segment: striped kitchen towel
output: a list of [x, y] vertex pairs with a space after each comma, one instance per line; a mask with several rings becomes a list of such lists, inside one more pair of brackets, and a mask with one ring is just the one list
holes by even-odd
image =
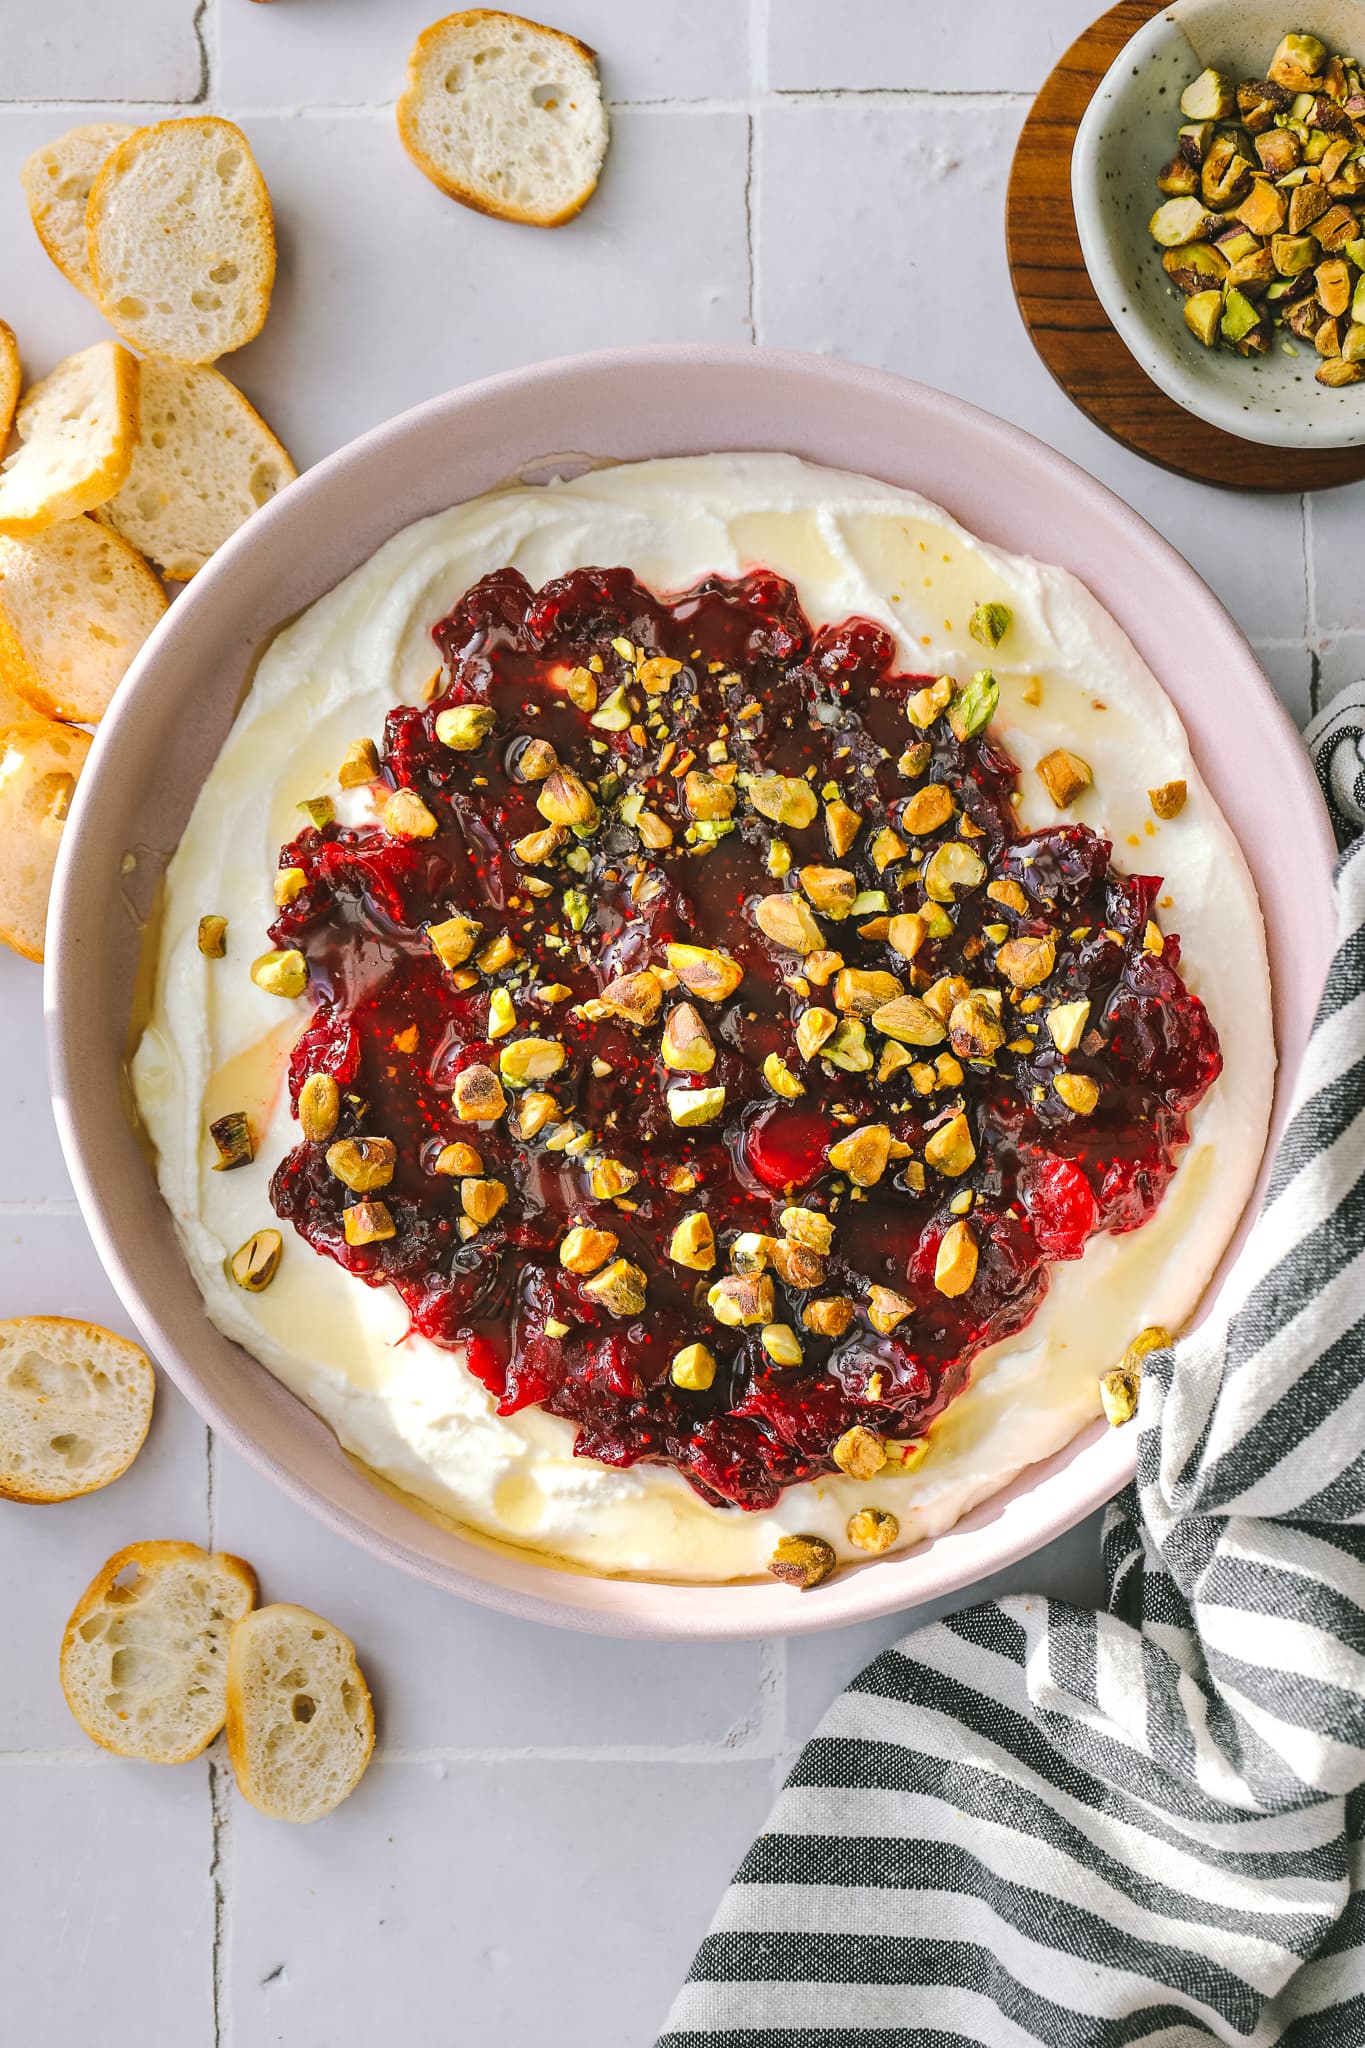
[[[1021, 1596], [984, 1604], [911, 1634], [867, 1668], [826, 1714], [726, 1895], [675, 2004], [658, 2048], [1191, 2048], [1210, 2041], [1250, 2048], [1365, 2048], [1365, 839], [1337, 864], [1338, 943], [1262, 1213], [1212, 1323], [1146, 1361], [1138, 1419], [1138, 1477], [1105, 1515], [1106, 1612]], [[1365, 823], [1365, 684], [1342, 695], [1307, 734], [1343, 842]]]

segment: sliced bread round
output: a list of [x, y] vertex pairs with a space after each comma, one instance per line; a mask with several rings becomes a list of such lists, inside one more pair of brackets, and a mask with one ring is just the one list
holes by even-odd
[[48, 897], [60, 839], [74, 789], [91, 744], [90, 735], [76, 727], [36, 717], [0, 730], [0, 940], [30, 960], [43, 959]]
[[52, 717], [94, 723], [103, 715], [126, 668], [168, 606], [158, 578], [128, 541], [87, 517], [77, 517], [24, 539], [0, 538], [0, 674], [35, 708]]
[[53, 1503], [93, 1492], [118, 1478], [134, 1460], [146, 1436], [153, 1408], [155, 1380], [150, 1362], [136, 1345], [96, 1326], [61, 1317], [23, 1317], [0, 1322], [0, 1497], [34, 1503]]
[[244, 133], [232, 123], [214, 116], [198, 116], [138, 129], [113, 150], [98, 172], [87, 204], [87, 250], [97, 303], [114, 328], [138, 350], [184, 362], [205, 363], [252, 340], [266, 319], [275, 270], [275, 238], [269, 194]]
[[253, 1806], [270, 1817], [306, 1823], [329, 1814], [357, 1786], [375, 1747], [372, 1700], [351, 1641], [331, 1624], [298, 1605], [276, 1604], [255, 1610], [233, 1628], [229, 1651], [227, 1689], [227, 1745], [240, 1791]]
[[110, 340], [67, 358], [25, 395], [14, 419], [21, 446], [0, 464], [0, 534], [27, 535], [91, 509], [115, 493], [129, 473], [137, 427], [138, 364], [136, 358]]
[[94, 290], [87, 253], [86, 211], [89, 194], [101, 166], [113, 149], [136, 131], [121, 123], [101, 123], [77, 127], [33, 152], [21, 167], [20, 176], [35, 230], [47, 254], [72, 284], [93, 300]]
[[241, 392], [223, 374], [209, 367], [150, 360], [142, 364], [139, 437], [128, 476], [120, 490], [100, 508], [99, 518], [154, 561], [169, 578], [187, 580], [249, 516], [298, 475], [290, 456]]
[[571, 36], [509, 13], [476, 8], [451, 15], [424, 30], [409, 56], [406, 86], [396, 108], [402, 146], [431, 181], [461, 203], [488, 214], [545, 228], [560, 225], [578, 212], [594, 191], [608, 144], [608, 126], [593, 49]]
[[255, 1575], [241, 1559], [174, 1540], [135, 1543], [110, 1558], [80, 1598], [65, 1630], [60, 1653], [60, 1677], [67, 1703], [79, 1724], [95, 1743], [117, 1754], [171, 1765], [199, 1755], [221, 1730], [225, 1715], [229, 1634], [234, 1624], [252, 1608], [256, 1595]]
[[0, 321], [0, 456], [4, 452], [13, 424], [20, 393], [22, 380], [20, 356], [16, 337], [7, 323]]

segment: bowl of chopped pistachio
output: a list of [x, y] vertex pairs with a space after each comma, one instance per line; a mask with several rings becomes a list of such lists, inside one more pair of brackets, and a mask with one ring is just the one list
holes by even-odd
[[1300, 19], [1280, 0], [1176, 0], [1129, 41], [1101, 82], [1078, 128], [1072, 158], [1072, 195], [1079, 237], [1091, 283], [1117, 332], [1151, 379], [1182, 407], [1214, 426], [1257, 443], [1300, 449], [1365, 444], [1365, 12], [1356, 0], [1326, 0]]

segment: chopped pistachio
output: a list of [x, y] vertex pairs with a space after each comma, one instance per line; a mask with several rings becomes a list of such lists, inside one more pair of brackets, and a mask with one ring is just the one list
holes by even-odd
[[997, 709], [999, 698], [999, 684], [991, 670], [975, 672], [968, 684], [955, 695], [948, 712], [949, 724], [956, 738], [963, 743], [986, 727]]
[[383, 828], [393, 836], [411, 839], [424, 839], [433, 837], [438, 829], [438, 822], [434, 814], [416, 791], [402, 786], [393, 792], [385, 803], [382, 815]]
[[553, 1095], [543, 1091], [532, 1090], [519, 1098], [511, 1122], [515, 1135], [527, 1143], [541, 1133], [559, 1115], [559, 1107]]
[[637, 679], [649, 695], [659, 695], [666, 692], [673, 678], [681, 672], [683, 664], [678, 660], [667, 656], [657, 655], [641, 661], [637, 669]]
[[613, 979], [602, 991], [599, 1001], [608, 1014], [634, 1026], [647, 1026], [655, 1022], [665, 992], [656, 972], [647, 968]]
[[728, 819], [735, 809], [736, 793], [730, 784], [705, 771], [691, 770], [684, 779], [683, 790], [689, 813], [695, 820], [708, 821]]
[[855, 906], [858, 894], [857, 877], [847, 870], [809, 864], [799, 871], [799, 881], [805, 894], [815, 909], [837, 921], [847, 918]]
[[837, 1010], [846, 1014], [871, 1017], [900, 997], [903, 992], [903, 984], [896, 976], [883, 970], [852, 969], [842, 968], [835, 977], [834, 999]]
[[913, 1312], [913, 1304], [903, 1296], [880, 1284], [872, 1284], [869, 1289], [868, 1318], [873, 1328], [883, 1335], [888, 1335]]
[[322, 796], [299, 801], [297, 808], [304, 812], [314, 826], [319, 830], [334, 820], [335, 808], [330, 797]]
[[1125, 1350], [1119, 1365], [1102, 1376], [1099, 1385], [1101, 1403], [1107, 1419], [1112, 1426], [1119, 1426], [1131, 1420], [1137, 1412], [1144, 1358], [1154, 1350], [1169, 1348], [1172, 1340], [1169, 1333], [1160, 1326], [1149, 1326], [1139, 1333]]
[[1002, 904], [1021, 915], [1027, 914], [1029, 907], [1028, 900], [1019, 884], [1011, 878], [1003, 877], [991, 881], [987, 887], [986, 894], [989, 899]]
[[1056, 958], [1056, 941], [1050, 934], [1039, 937], [1021, 937], [1010, 940], [1000, 947], [996, 957], [996, 967], [1016, 988], [1033, 988], [1047, 980], [1054, 970]]
[[841, 1436], [832, 1447], [831, 1455], [836, 1465], [850, 1477], [860, 1480], [871, 1480], [882, 1470], [886, 1463], [886, 1454], [882, 1439], [874, 1432], [861, 1425], [855, 1425]]
[[1006, 1034], [1001, 1019], [1001, 1004], [999, 991], [977, 990], [970, 992], [954, 1004], [949, 1016], [949, 1036], [954, 1053], [966, 1060], [991, 1060], [1005, 1041]]
[[825, 812], [826, 830], [830, 846], [836, 858], [842, 858], [853, 846], [861, 826], [861, 815], [839, 799], [826, 803]]
[[783, 1283], [796, 1291], [805, 1291], [823, 1284], [825, 1277], [825, 1258], [813, 1250], [785, 1238], [772, 1243], [771, 1262]]
[[494, 1219], [506, 1202], [508, 1191], [505, 1184], [497, 1178], [467, 1177], [461, 1181], [461, 1206], [464, 1214], [481, 1227]]
[[455, 751], [468, 752], [477, 750], [490, 735], [496, 722], [494, 710], [485, 706], [467, 704], [445, 709], [437, 714], [434, 727], [436, 739], [443, 745]]
[[553, 825], [525, 835], [513, 842], [512, 851], [515, 858], [524, 865], [533, 866], [549, 861], [564, 843], [567, 836], [566, 827]]
[[923, 885], [930, 899], [939, 903], [949, 903], [955, 901], [959, 893], [970, 891], [980, 886], [986, 876], [985, 863], [973, 848], [958, 840], [946, 842], [937, 847], [926, 864], [923, 874]]
[[747, 787], [746, 794], [751, 805], [769, 820], [787, 829], [803, 829], [813, 823], [818, 811], [818, 803], [814, 793], [804, 780], [779, 776], [765, 776], [752, 779]]
[[835, 950], [821, 950], [804, 957], [802, 965], [805, 978], [810, 982], [823, 987], [844, 964], [843, 956]]
[[1187, 799], [1187, 785], [1183, 779], [1176, 779], [1148, 791], [1149, 798], [1153, 811], [1158, 817], [1168, 820], [1178, 815], [1183, 809]]
[[855, 1512], [848, 1521], [846, 1532], [848, 1540], [854, 1547], [873, 1555], [882, 1554], [894, 1544], [900, 1534], [899, 1523], [894, 1513], [875, 1508], [864, 1508]]
[[771, 1362], [781, 1367], [795, 1367], [802, 1363], [804, 1355], [798, 1334], [788, 1324], [774, 1322], [764, 1325], [760, 1332], [760, 1345]]
[[1089, 999], [1081, 999], [1067, 1003], [1055, 1005], [1047, 1013], [1047, 1020], [1053, 1044], [1060, 1053], [1069, 1054], [1079, 1045], [1086, 1029], [1091, 1007]]
[[517, 752], [515, 758], [515, 773], [518, 779], [524, 783], [540, 782], [547, 778], [559, 765], [557, 752], [552, 744], [538, 737], [531, 737]]
[[759, 899], [754, 906], [755, 921], [766, 936], [776, 945], [803, 955], [821, 949], [824, 935], [804, 900], [794, 893], [768, 895]]
[[803, 1011], [797, 1021], [796, 1028], [797, 1047], [803, 1059], [812, 1060], [838, 1027], [838, 1017], [831, 1011], [821, 1006], [811, 1006]]
[[743, 968], [733, 960], [713, 949], [680, 944], [668, 944], [665, 949], [668, 967], [690, 993], [706, 1001], [720, 1003], [733, 994], [743, 980]]
[[560, 1244], [558, 1256], [560, 1265], [576, 1275], [585, 1276], [595, 1272], [616, 1253], [619, 1241], [613, 1232], [576, 1225], [568, 1231]]
[[343, 1225], [346, 1244], [354, 1247], [391, 1239], [396, 1236], [396, 1227], [387, 1204], [382, 1201], [363, 1201], [346, 1208], [343, 1213]]
[[907, 842], [895, 831], [888, 826], [880, 828], [871, 841], [869, 849], [870, 858], [878, 873], [883, 873], [887, 867], [907, 854], [909, 850]]
[[846, 1072], [865, 1072], [870, 1070], [874, 1060], [866, 1044], [866, 1026], [860, 1018], [847, 1018], [840, 1022], [823, 1049], [822, 1056], [833, 1065]]
[[667, 1090], [666, 1100], [670, 1118], [675, 1125], [686, 1128], [702, 1125], [713, 1121], [723, 1113], [726, 1099], [726, 1091], [723, 1085], [695, 1089], [678, 1087]]
[[477, 921], [463, 916], [455, 916], [447, 920], [427, 927], [428, 942], [446, 969], [453, 969], [462, 965], [471, 955], [482, 929]]
[[514, 1029], [517, 1021], [514, 1001], [508, 989], [499, 987], [493, 990], [489, 998], [486, 1037], [493, 1042], [505, 1036]]
[[598, 697], [598, 685], [595, 675], [586, 667], [578, 666], [572, 670], [565, 683], [566, 694], [575, 707], [581, 711], [590, 712], [595, 708]]
[[968, 1120], [964, 1114], [958, 1113], [931, 1134], [924, 1147], [925, 1162], [944, 1177], [955, 1178], [967, 1171], [975, 1161], [977, 1156]]
[[207, 915], [199, 919], [197, 935], [198, 950], [206, 957], [225, 958], [228, 920], [220, 915]]
[[999, 645], [1013, 623], [1013, 614], [1010, 606], [997, 602], [987, 602], [978, 606], [971, 616], [968, 629], [972, 638], [982, 645], [993, 649]]
[[1036, 770], [1058, 809], [1064, 809], [1086, 788], [1093, 784], [1093, 774], [1087, 763], [1067, 748], [1055, 748], [1036, 763]]
[[487, 1065], [476, 1063], [462, 1069], [455, 1078], [454, 1097], [457, 1114], [461, 1121], [486, 1122], [496, 1121], [506, 1110], [506, 1098], [498, 1077]]
[[285, 907], [297, 899], [307, 886], [307, 874], [302, 868], [291, 866], [277, 871], [274, 884], [274, 900], [277, 907]]
[[767, 872], [775, 878], [781, 878], [790, 872], [792, 864], [792, 855], [791, 848], [785, 841], [774, 839], [768, 846], [766, 858]]
[[937, 679], [935, 683], [910, 697], [906, 705], [907, 718], [912, 725], [921, 730], [927, 729], [946, 708], [952, 696], [953, 686], [952, 678], [944, 676]]
[[537, 808], [548, 823], [586, 832], [593, 830], [599, 822], [600, 812], [596, 801], [579, 776], [572, 769], [561, 767], [552, 772], [541, 785], [537, 798]]
[[833, 1237], [833, 1225], [829, 1217], [822, 1212], [799, 1206], [790, 1206], [782, 1210], [779, 1221], [788, 1239], [826, 1257], [832, 1249]]
[[957, 1297], [968, 1291], [975, 1279], [978, 1266], [978, 1248], [970, 1225], [961, 1219], [949, 1225], [940, 1242], [935, 1264], [934, 1283], [937, 1290], [948, 1297]]
[[240, 1287], [249, 1292], [262, 1292], [274, 1278], [282, 1258], [283, 1240], [279, 1230], [268, 1228], [253, 1233], [232, 1255], [228, 1263], [232, 1279]]
[[660, 1042], [660, 1052], [665, 1065], [672, 1070], [699, 1074], [709, 1072], [715, 1063], [716, 1051], [706, 1026], [695, 1006], [686, 1002], [675, 1006], [668, 1014]]
[[624, 1259], [616, 1259], [594, 1277], [584, 1282], [582, 1292], [601, 1305], [614, 1317], [623, 1318], [640, 1314], [646, 1306], [647, 1277], [641, 1268]]
[[309, 976], [307, 963], [302, 953], [295, 949], [271, 950], [260, 956], [253, 962], [250, 972], [252, 981], [265, 992], [286, 999], [292, 999], [302, 995], [308, 983]]
[[730, 1274], [713, 1284], [707, 1293], [707, 1304], [717, 1321], [728, 1327], [764, 1325], [772, 1321], [774, 1308], [774, 1291], [772, 1282], [765, 1273], [753, 1274]]
[[214, 1120], [209, 1124], [209, 1133], [219, 1154], [214, 1170], [231, 1170], [251, 1163], [254, 1156], [254, 1146], [248, 1117], [244, 1111], [232, 1111]]
[[516, 947], [508, 934], [500, 932], [477, 954], [475, 964], [482, 973], [489, 975], [496, 974], [512, 964], [518, 956]]
[[791, 1070], [783, 1058], [777, 1052], [768, 1054], [763, 1064], [764, 1079], [777, 1095], [789, 1099], [795, 1099], [805, 1093], [804, 1085]]
[[787, 1535], [780, 1539], [770, 1558], [767, 1569], [779, 1581], [802, 1590], [810, 1590], [829, 1576], [837, 1567], [837, 1556], [831, 1545], [819, 1536]]
[[477, 1149], [463, 1142], [456, 1141], [443, 1146], [434, 1161], [433, 1170], [438, 1174], [451, 1177], [477, 1176], [483, 1174], [484, 1162]]
[[1063, 1073], [1056, 1076], [1053, 1085], [1060, 1099], [1077, 1115], [1092, 1115], [1099, 1099], [1099, 1089], [1097, 1083], [1089, 1076], [1081, 1074]]
[[847, 1174], [859, 1186], [873, 1185], [881, 1178], [889, 1161], [892, 1137], [888, 1126], [878, 1124], [860, 1127], [828, 1148], [827, 1156], [832, 1167]]
[[664, 851], [674, 843], [674, 834], [670, 825], [658, 814], [645, 808], [640, 812], [636, 821], [636, 828], [643, 844], [652, 851]]
[[714, 1232], [709, 1218], [704, 1211], [693, 1211], [681, 1218], [672, 1233], [669, 1246], [669, 1259], [692, 1270], [708, 1271], [715, 1265], [716, 1253]]
[[634, 715], [634, 707], [624, 685], [618, 685], [591, 715], [590, 723], [598, 729], [615, 732], [624, 731], [631, 725]]
[[854, 1303], [846, 1297], [831, 1297], [808, 1303], [802, 1313], [802, 1322], [812, 1333], [836, 1339], [844, 1334], [850, 1326], [856, 1312]]
[[926, 1046], [941, 1042], [947, 1034], [945, 1024], [922, 999], [913, 995], [902, 994], [873, 1011], [871, 1021], [874, 1028], [885, 1036], [905, 1044]]
[[498, 1063], [501, 1080], [519, 1089], [534, 1081], [542, 1080], [558, 1072], [565, 1064], [566, 1054], [563, 1044], [559, 1040], [530, 1036], [516, 1040], [501, 1049]]
[[388, 1185], [392, 1181], [397, 1155], [396, 1145], [386, 1137], [345, 1138], [330, 1146], [326, 1156], [328, 1168], [351, 1192], [368, 1193]]
[[335, 1130], [340, 1111], [340, 1088], [332, 1074], [315, 1072], [306, 1077], [299, 1091], [297, 1113], [304, 1138], [311, 1142], [324, 1142]]
[[715, 1355], [706, 1344], [695, 1342], [684, 1347], [675, 1354], [670, 1367], [670, 1378], [676, 1386], [689, 1391], [707, 1391], [714, 1382], [717, 1366]]
[[337, 772], [338, 785], [344, 789], [361, 786], [374, 781], [380, 773], [380, 759], [374, 742], [367, 737], [349, 743]]
[[764, 1271], [771, 1261], [776, 1241], [766, 1233], [747, 1231], [738, 1234], [730, 1244], [728, 1254], [732, 1270], [738, 1273], [751, 1274]]

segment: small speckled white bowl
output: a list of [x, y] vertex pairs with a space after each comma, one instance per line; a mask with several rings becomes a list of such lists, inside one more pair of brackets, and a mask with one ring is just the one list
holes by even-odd
[[1260, 444], [1299, 449], [1343, 447], [1365, 443], [1365, 383], [1332, 389], [1316, 383], [1317, 356], [1310, 345], [1278, 332], [1268, 356], [1243, 358], [1224, 348], [1205, 349], [1182, 318], [1183, 295], [1168, 281], [1147, 223], [1161, 200], [1155, 176], [1175, 153], [1181, 91], [1208, 65], [1239, 79], [1264, 77], [1278, 41], [1290, 29], [1313, 32], [1333, 50], [1365, 57], [1365, 9], [1359, 0], [1324, 0], [1303, 10], [1297, 0], [1174, 0], [1128, 42], [1100, 83], [1077, 130], [1070, 172], [1078, 235], [1091, 282], [1110, 321], [1142, 368], [1170, 398], [1211, 425]]

